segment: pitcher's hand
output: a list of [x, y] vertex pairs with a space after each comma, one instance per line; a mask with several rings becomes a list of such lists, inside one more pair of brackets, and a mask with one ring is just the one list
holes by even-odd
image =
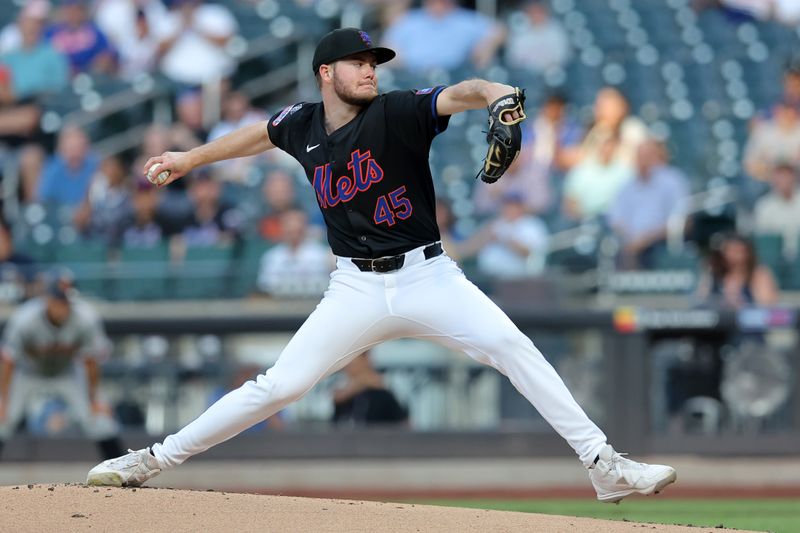
[[162, 183], [157, 184], [158, 187], [162, 187], [186, 175], [193, 169], [188, 152], [166, 152], [159, 156], [151, 157], [145, 164], [143, 170], [144, 175], [147, 177], [152, 166], [158, 164], [159, 166], [152, 174], [158, 175], [162, 172], [166, 171], [170, 173], [169, 177]]

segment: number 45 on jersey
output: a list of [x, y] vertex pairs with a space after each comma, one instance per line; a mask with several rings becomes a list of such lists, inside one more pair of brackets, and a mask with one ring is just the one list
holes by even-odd
[[393, 226], [397, 220], [404, 220], [410, 217], [413, 211], [412, 205], [408, 198], [403, 197], [407, 187], [403, 186], [387, 194], [377, 198], [373, 220], [377, 224], [385, 223], [389, 226]]

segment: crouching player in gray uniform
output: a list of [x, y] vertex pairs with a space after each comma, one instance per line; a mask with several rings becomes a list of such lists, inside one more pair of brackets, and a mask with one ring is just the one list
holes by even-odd
[[3, 334], [2, 356], [0, 356], [0, 455], [4, 442], [12, 436], [33, 400], [45, 396], [58, 397], [65, 403], [72, 420], [78, 424], [86, 435], [97, 442], [103, 456], [111, 459], [122, 452], [118, 437], [118, 426], [98, 397], [99, 366], [97, 361], [109, 352], [110, 346], [99, 317], [89, 304], [71, 295], [59, 280], [52, 280], [48, 286], [44, 296], [32, 299], [23, 304], [10, 316]]

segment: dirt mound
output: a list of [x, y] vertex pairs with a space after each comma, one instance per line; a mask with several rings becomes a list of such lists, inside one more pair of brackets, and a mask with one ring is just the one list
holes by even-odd
[[152, 488], [126, 489], [91, 487], [73, 484], [29, 485], [0, 487], [0, 530], [20, 532], [37, 531], [145, 531], [149, 533], [166, 532], [335, 532], [447, 532], [530, 531], [567, 532], [585, 531], [594, 533], [655, 531], [659, 532], [716, 533], [719, 529], [629, 523], [569, 517], [470, 509], [449, 508], [408, 504], [289, 497], [234, 493], [192, 491]]

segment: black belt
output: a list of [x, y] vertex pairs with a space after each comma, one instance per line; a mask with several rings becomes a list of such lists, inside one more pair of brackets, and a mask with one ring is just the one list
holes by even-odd
[[[404, 264], [406, 253], [392, 256], [388, 256], [374, 259], [364, 259], [352, 258], [351, 260], [362, 272], [372, 272], [385, 273], [399, 270]], [[423, 251], [426, 260], [441, 255], [443, 251], [441, 243], [437, 242], [426, 246]]]

